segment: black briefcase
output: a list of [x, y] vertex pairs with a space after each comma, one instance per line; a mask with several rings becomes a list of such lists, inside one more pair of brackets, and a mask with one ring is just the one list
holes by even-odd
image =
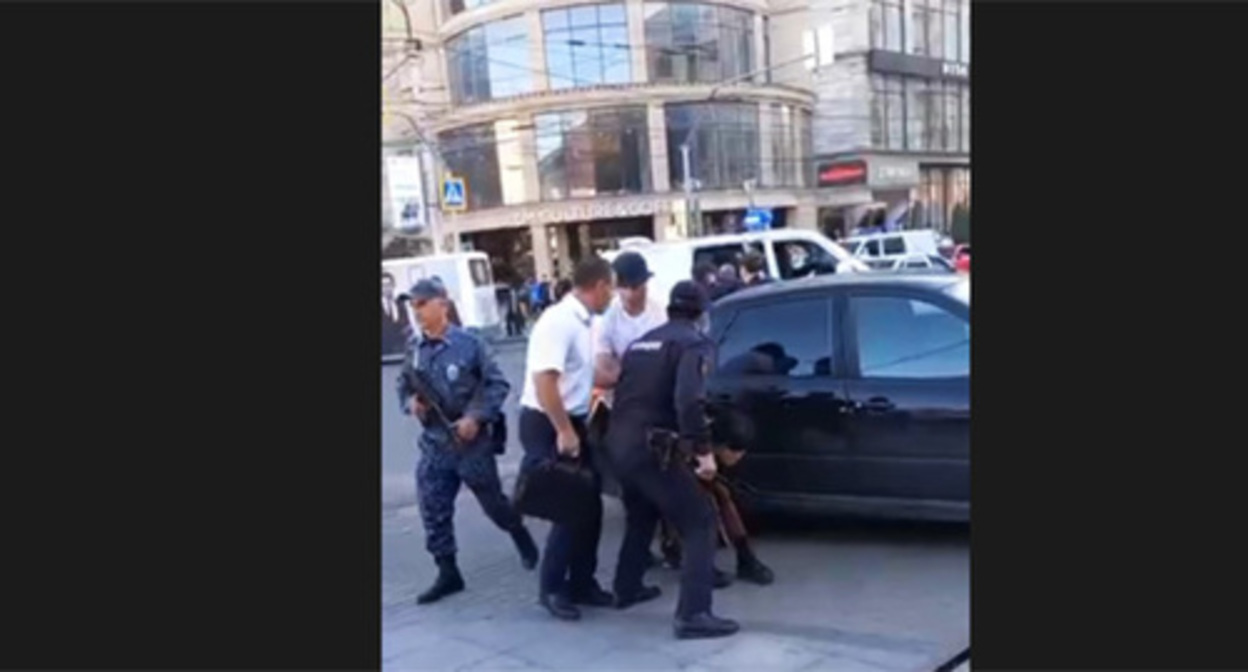
[[518, 478], [513, 500], [517, 511], [523, 515], [542, 519], [559, 524], [577, 526], [586, 521], [596, 507], [592, 506], [594, 500], [600, 497], [598, 486], [593, 471], [576, 460], [559, 459], [546, 462], [523, 474]]

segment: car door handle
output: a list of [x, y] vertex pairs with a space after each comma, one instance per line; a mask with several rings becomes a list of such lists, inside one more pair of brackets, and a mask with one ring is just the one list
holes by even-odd
[[896, 409], [896, 405], [886, 398], [882, 397], [874, 397], [858, 405], [859, 410], [870, 413], [882, 413], [892, 411]]

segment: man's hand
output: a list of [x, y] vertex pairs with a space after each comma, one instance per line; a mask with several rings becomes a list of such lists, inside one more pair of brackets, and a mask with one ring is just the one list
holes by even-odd
[[580, 438], [572, 427], [568, 427], [563, 429], [558, 430], [557, 439], [557, 448], [560, 455], [575, 458], [579, 456], [580, 450]]
[[696, 469], [696, 473], [699, 478], [708, 481], [714, 479], [717, 472], [717, 468], [714, 454], [707, 454], [705, 455], [700, 455], [696, 457], [697, 464]]
[[453, 424], [457, 435], [462, 442], [470, 442], [476, 438], [480, 428], [478, 421], [474, 418], [470, 416], [465, 416]]

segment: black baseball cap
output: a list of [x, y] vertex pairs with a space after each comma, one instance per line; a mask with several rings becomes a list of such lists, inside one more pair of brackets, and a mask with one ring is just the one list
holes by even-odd
[[677, 283], [673, 288], [670, 295], [669, 308], [700, 313], [704, 312], [709, 306], [709, 301], [706, 293], [700, 284], [686, 279]]
[[430, 279], [422, 279], [413, 285], [406, 295], [408, 301], [425, 301], [434, 298], [446, 298], [446, 291], [442, 285]]
[[617, 280], [617, 285], [628, 288], [639, 287], [654, 275], [649, 270], [644, 257], [638, 253], [630, 251], [618, 255], [612, 264]]

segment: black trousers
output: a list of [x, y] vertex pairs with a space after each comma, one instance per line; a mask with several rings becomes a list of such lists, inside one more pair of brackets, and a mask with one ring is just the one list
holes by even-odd
[[[546, 541], [539, 572], [539, 589], [542, 594], [561, 593], [568, 597], [583, 595], [598, 587], [595, 577], [598, 562], [597, 552], [602, 530], [602, 501], [600, 497], [591, 504], [595, 510], [586, 517], [587, 522], [578, 527], [556, 524], [552, 525]], [[519, 438], [525, 453], [520, 468], [523, 474], [544, 463], [557, 458], [557, 431], [544, 413], [524, 407], [519, 418]], [[581, 440], [581, 457], [591, 466], [584, 416], [574, 417], [570, 419]]]
[[683, 543], [684, 556], [681, 568], [680, 594], [676, 611], [677, 617], [688, 617], [710, 610], [712, 601], [715, 542], [715, 513], [692, 471], [683, 465], [673, 464], [664, 471], [639, 432], [628, 432], [629, 436], [612, 435], [608, 443], [613, 466], [621, 482], [627, 525], [619, 555], [613, 587], [617, 595], [633, 595], [642, 588], [642, 579], [650, 560], [650, 545], [661, 517], [669, 521], [676, 529]]

